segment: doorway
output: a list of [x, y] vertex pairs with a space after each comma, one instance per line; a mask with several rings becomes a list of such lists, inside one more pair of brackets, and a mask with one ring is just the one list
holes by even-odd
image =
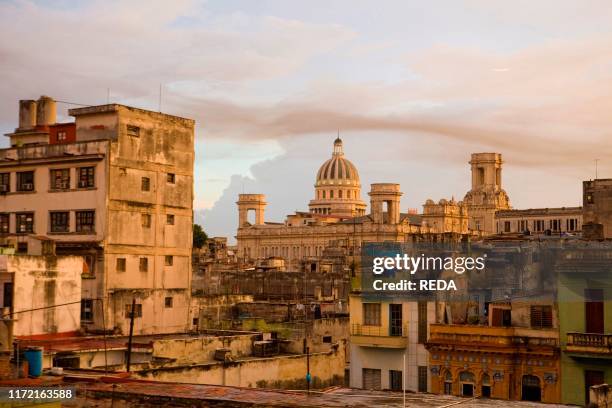
[[603, 289], [585, 289], [584, 293], [585, 303], [585, 310], [586, 332], [589, 333], [604, 334], [604, 312], [603, 293]]
[[541, 401], [541, 394], [540, 381], [537, 376], [529, 375], [525, 375], [522, 379], [522, 400], [527, 401], [533, 401], [537, 402]]

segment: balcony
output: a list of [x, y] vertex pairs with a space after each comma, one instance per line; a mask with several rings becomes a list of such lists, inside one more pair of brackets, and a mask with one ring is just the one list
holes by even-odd
[[407, 326], [391, 328], [387, 326], [370, 326], [358, 324], [351, 324], [351, 335], [350, 340], [352, 344], [368, 347], [393, 348], [401, 349], [407, 347]]
[[599, 358], [603, 357], [612, 358], [612, 334], [583, 333], [571, 332], [567, 332], [567, 342], [565, 350], [568, 353], [573, 353], [585, 355], [592, 355]]
[[480, 348], [516, 350], [518, 348], [524, 348], [544, 350], [551, 350], [559, 346], [559, 337], [557, 329], [548, 328], [544, 329], [527, 328], [519, 327], [498, 327], [475, 325], [454, 325], [430, 324], [430, 335], [427, 344], [430, 346]]

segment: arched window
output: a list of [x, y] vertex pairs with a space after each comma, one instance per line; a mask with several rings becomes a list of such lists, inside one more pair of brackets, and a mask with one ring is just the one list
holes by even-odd
[[450, 371], [446, 371], [444, 379], [444, 394], [448, 395], [452, 395], [452, 381], [453, 381], [451, 372]]

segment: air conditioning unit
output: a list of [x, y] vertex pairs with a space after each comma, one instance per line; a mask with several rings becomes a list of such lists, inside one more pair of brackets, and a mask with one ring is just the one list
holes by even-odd
[[79, 188], [86, 188], [88, 187], [88, 183], [85, 181], [79, 181]]
[[33, 184], [31, 183], [24, 183], [20, 186], [22, 186], [22, 190], [33, 190]]
[[0, 185], [0, 193], [5, 193], [9, 192], [9, 186], [7, 185]]

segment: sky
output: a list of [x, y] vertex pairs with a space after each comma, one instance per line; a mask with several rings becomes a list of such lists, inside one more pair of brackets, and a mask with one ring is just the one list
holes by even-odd
[[[161, 108], [163, 112], [196, 119], [195, 218], [211, 236], [234, 236], [237, 224], [236, 198], [239, 193], [264, 193], [267, 197], [266, 221], [281, 221], [294, 210], [307, 210], [318, 167], [331, 156], [332, 144], [339, 130], [347, 157], [357, 166], [361, 177], [363, 201], [372, 182], [396, 182], [402, 184], [402, 210], [421, 209], [426, 199], [462, 198], [470, 188], [469, 159], [471, 152], [500, 152], [504, 157], [503, 184], [514, 208], [526, 208], [581, 205], [581, 181], [594, 178], [597, 158], [599, 177], [612, 177], [612, 8], [608, 1], [522, 0], [508, 2], [484, 0], [442, 1], [289, 1], [285, 0], [161, 1], [39, 1], [1, 0], [0, 5], [0, 128], [6, 134], [17, 126], [19, 99], [37, 99], [42, 93], [64, 102], [94, 105], [115, 102], [155, 110]], [[66, 113], [71, 104], [58, 104], [59, 120], [70, 120]], [[8, 138], [2, 138], [0, 147], [8, 146]]]

